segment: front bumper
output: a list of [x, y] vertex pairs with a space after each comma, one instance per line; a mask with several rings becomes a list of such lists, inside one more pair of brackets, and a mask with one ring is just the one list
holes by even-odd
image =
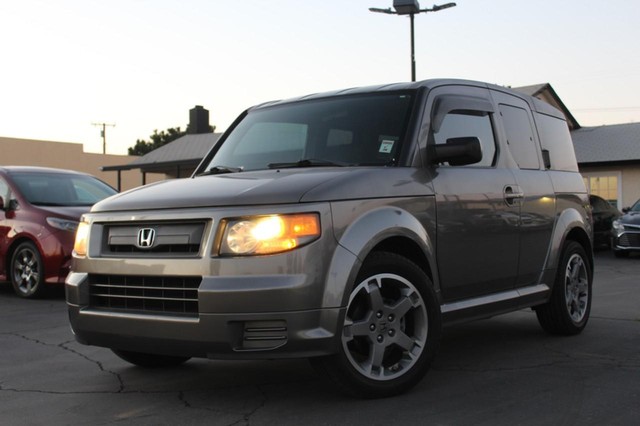
[[228, 278], [214, 277], [204, 277], [198, 291], [199, 312], [192, 317], [185, 317], [132, 312], [113, 311], [92, 307], [90, 302], [89, 275], [85, 273], [71, 273], [67, 279], [66, 289], [70, 323], [77, 340], [84, 344], [138, 352], [219, 359], [250, 359], [311, 357], [336, 353], [341, 337], [334, 335], [344, 315], [344, 308], [331, 308], [296, 310], [286, 310], [287, 305], [294, 308], [295, 294], [302, 296], [308, 289], [304, 279], [296, 276], [261, 276], [234, 277], [231, 284]]
[[627, 231], [614, 235], [612, 239], [612, 249], [619, 251], [640, 251], [640, 232], [632, 232]]

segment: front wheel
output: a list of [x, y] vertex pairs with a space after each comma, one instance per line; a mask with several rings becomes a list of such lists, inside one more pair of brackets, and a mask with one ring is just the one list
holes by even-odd
[[328, 376], [345, 392], [355, 396], [369, 398], [387, 397], [405, 392], [419, 382], [427, 372], [439, 344], [441, 329], [441, 319], [439, 306], [429, 278], [416, 264], [396, 254], [384, 252], [376, 252], [369, 256], [364, 263], [354, 287], [351, 291], [343, 324], [340, 331], [341, 341], [339, 353], [328, 357], [312, 359], [312, 363]]
[[180, 365], [184, 363], [190, 359], [190, 357], [183, 357], [163, 355], [136, 352], [112, 349], [112, 352], [122, 359], [132, 364], [146, 368], [153, 368], [172, 367]]
[[34, 243], [29, 240], [18, 245], [11, 259], [11, 266], [10, 279], [15, 292], [19, 296], [25, 298], [34, 298], [42, 296], [45, 294], [44, 271], [42, 257]]
[[562, 254], [551, 296], [549, 302], [536, 308], [536, 313], [540, 324], [544, 330], [552, 334], [573, 335], [580, 333], [585, 327], [589, 319], [592, 295], [592, 275], [589, 260], [583, 247], [575, 241], [569, 241], [565, 244]]

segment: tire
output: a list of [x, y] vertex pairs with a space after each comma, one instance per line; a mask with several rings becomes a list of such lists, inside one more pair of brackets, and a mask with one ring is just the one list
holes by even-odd
[[357, 397], [372, 398], [387, 397], [403, 393], [418, 383], [426, 374], [439, 345], [441, 330], [441, 317], [439, 305], [430, 280], [416, 264], [396, 254], [385, 252], [375, 252], [366, 259], [351, 292], [343, 324], [338, 332], [341, 338], [339, 354], [311, 359], [312, 364], [322, 373], [332, 379], [343, 392]]
[[568, 241], [564, 247], [549, 302], [536, 308], [537, 317], [542, 328], [549, 333], [559, 335], [572, 335], [579, 334], [585, 327], [588, 321], [591, 307], [592, 293], [592, 272], [588, 258], [584, 249], [580, 244], [574, 241]]
[[122, 359], [137, 366], [145, 368], [154, 368], [173, 367], [181, 365], [190, 359], [190, 357], [184, 357], [161, 355], [127, 351], [112, 349], [112, 352]]
[[41, 255], [33, 242], [27, 241], [18, 245], [11, 258], [10, 271], [10, 279], [15, 293], [19, 296], [25, 298], [35, 298], [44, 296], [46, 291], [44, 280], [44, 269]]

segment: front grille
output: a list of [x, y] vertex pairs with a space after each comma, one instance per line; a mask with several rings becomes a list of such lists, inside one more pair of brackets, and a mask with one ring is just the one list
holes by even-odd
[[640, 233], [631, 233], [627, 232], [619, 236], [617, 244], [618, 246], [630, 248], [636, 248], [640, 247]]
[[202, 277], [160, 276], [138, 276], [93, 274], [89, 276], [90, 292], [90, 308], [100, 310], [129, 312], [147, 314], [198, 317], [198, 288], [201, 282]]
[[[118, 223], [104, 226], [102, 256], [134, 257], [197, 257], [200, 251], [206, 222], [141, 222], [133, 224], [129, 223], [124, 224]], [[141, 231], [145, 232], [147, 238], [152, 231], [154, 237], [141, 241]]]

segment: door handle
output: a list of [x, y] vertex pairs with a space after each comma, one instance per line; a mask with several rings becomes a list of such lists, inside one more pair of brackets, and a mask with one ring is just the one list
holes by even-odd
[[524, 197], [524, 192], [516, 185], [508, 185], [504, 187], [503, 194], [506, 203], [511, 206], [521, 204]]

